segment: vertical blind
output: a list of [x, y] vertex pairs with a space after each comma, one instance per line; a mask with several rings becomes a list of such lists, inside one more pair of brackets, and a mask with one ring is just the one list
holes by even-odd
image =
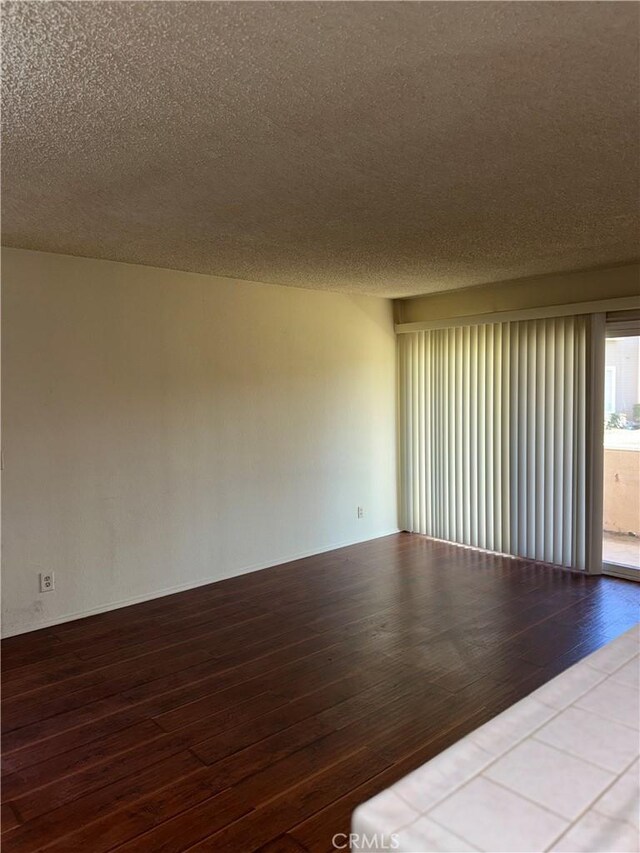
[[399, 335], [400, 477], [400, 516], [403, 529], [482, 548], [580, 569], [587, 567], [587, 372], [589, 321], [584, 315], [411, 332]]

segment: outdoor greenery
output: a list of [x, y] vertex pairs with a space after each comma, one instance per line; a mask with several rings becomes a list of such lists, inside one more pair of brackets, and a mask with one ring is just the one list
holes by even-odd
[[611, 413], [605, 421], [605, 429], [622, 429], [626, 424], [626, 416], [622, 413], [617, 413], [613, 412], [615, 413]]

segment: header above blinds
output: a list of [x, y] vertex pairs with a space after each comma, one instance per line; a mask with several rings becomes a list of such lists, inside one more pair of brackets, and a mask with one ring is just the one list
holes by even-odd
[[640, 335], [640, 310], [635, 311], [613, 312], [607, 313], [606, 318], [607, 337], [623, 337]]
[[616, 298], [605, 300], [539, 307], [516, 311], [505, 311], [488, 314], [460, 316], [437, 320], [395, 324], [396, 333], [403, 334], [421, 331], [444, 329], [466, 326], [476, 326], [499, 323], [605, 313], [626, 311], [635, 309], [640, 311], [640, 292], [638, 296]]

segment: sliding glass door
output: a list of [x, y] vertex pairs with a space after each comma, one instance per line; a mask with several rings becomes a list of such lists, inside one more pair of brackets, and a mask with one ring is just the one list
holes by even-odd
[[604, 375], [604, 424], [603, 469], [604, 474], [603, 503], [603, 570], [608, 573], [640, 580], [640, 320], [613, 320], [607, 324]]
[[567, 314], [495, 322], [478, 318], [461, 318], [457, 325], [435, 320], [419, 330], [410, 324], [398, 329], [400, 524], [403, 529], [471, 546], [597, 574], [604, 572], [640, 579], [640, 311], [636, 310]]

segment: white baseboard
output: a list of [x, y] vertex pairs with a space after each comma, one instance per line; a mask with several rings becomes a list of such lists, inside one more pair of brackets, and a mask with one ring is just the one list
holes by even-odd
[[230, 578], [280, 565], [346, 547], [385, 537], [400, 532], [398, 527], [363, 539], [355, 539], [291, 555], [266, 563], [258, 563], [243, 567], [224, 577], [211, 577], [188, 582], [101, 605], [97, 607], [73, 612], [51, 619], [41, 621], [31, 626], [2, 632], [2, 638], [24, 634], [83, 618], [159, 598], [169, 595], [207, 585]]

